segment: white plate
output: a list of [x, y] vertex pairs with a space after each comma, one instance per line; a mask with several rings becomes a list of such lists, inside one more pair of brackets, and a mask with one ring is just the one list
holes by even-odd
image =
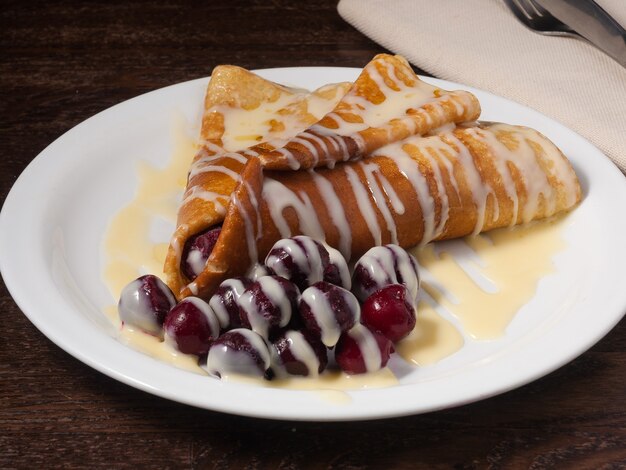
[[[24, 314], [52, 341], [83, 362], [116, 379], [159, 396], [205, 408], [250, 416], [307, 420], [350, 420], [406, 415], [450, 407], [489, 397], [529, 382], [567, 363], [603, 337], [626, 313], [626, 293], [623, 268], [626, 264], [626, 219], [621, 216], [626, 206], [626, 179], [600, 151], [583, 138], [554, 121], [530, 109], [491, 94], [440, 80], [425, 79], [447, 89], [469, 89], [482, 101], [483, 119], [526, 125], [538, 129], [554, 141], [571, 160], [582, 182], [585, 200], [569, 217], [566, 235], [569, 247], [556, 258], [557, 274], [543, 280], [536, 295], [500, 340], [489, 342], [488, 347], [461, 351], [451, 360], [408, 374], [398, 386], [348, 392], [351, 401], [340, 404], [324, 400], [314, 392], [261, 388], [243, 384], [233, 384], [179, 370], [126, 347], [114, 339], [111, 325], [101, 312], [104, 307], [114, 303], [101, 278], [100, 244], [110, 217], [131, 199], [137, 182], [135, 168], [138, 158], [165, 165], [174, 147], [171, 137], [172, 115], [182, 113], [190, 123], [199, 121], [207, 79], [200, 79], [158, 90], [119, 104], [83, 122], [52, 143], [23, 172], [7, 197], [0, 218], [0, 266], [6, 285]], [[268, 79], [312, 89], [325, 83], [356, 79], [358, 68], [315, 68], [266, 69], [259, 73]]]

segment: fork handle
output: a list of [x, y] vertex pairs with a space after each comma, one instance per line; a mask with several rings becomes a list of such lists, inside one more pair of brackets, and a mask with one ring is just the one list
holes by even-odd
[[618, 23], [599, 5], [593, 0], [534, 0], [561, 21], [569, 26], [590, 42], [626, 68], [626, 30]]

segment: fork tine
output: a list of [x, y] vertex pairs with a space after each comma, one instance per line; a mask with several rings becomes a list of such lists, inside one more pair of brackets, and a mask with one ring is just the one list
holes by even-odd
[[509, 7], [509, 8], [514, 14], [518, 19], [518, 20], [527, 25], [528, 25], [531, 18], [525, 10], [519, 3], [518, 0], [505, 0], [505, 2]]
[[520, 11], [530, 20], [537, 16], [537, 11], [533, 4], [527, 0], [511, 0], [516, 3]]
[[543, 17], [553, 17], [553, 15], [544, 8], [538, 3], [533, 0], [525, 0], [534, 10], [537, 14], [538, 16]]

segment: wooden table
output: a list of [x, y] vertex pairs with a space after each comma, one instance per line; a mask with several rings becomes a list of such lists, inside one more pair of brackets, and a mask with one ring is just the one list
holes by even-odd
[[[626, 322], [622, 322], [607, 337], [572, 363], [533, 383], [497, 397], [458, 408], [411, 417], [354, 423], [305, 423], [253, 419], [197, 409], [152, 396], [104, 376], [70, 356], [47, 339], [26, 319], [1, 283], [0, 290], [0, 468], [106, 467], [169, 468], [187, 467], [245, 468], [384, 468], [621, 468], [626, 467]], [[61, 2], [5, 1], [0, 14], [1, 66], [0, 108], [2, 112], [0, 173], [1, 201], [25, 166], [54, 139], [93, 114], [136, 95], [182, 81], [209, 75], [215, 64], [232, 63], [249, 68], [309, 65], [363, 66], [374, 54], [385, 50], [341, 20], [334, 1], [191, 1], [130, 2], [125, 0], [83, 2], [67, 0]]]

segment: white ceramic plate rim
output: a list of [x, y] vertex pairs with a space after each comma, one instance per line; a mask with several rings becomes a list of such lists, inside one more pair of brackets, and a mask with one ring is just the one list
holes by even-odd
[[[72, 219], [63, 206], [76, 194], [64, 194], [62, 184], [71, 172], [90, 171], [107, 167], [103, 161], [76, 161], [76, 149], [81, 146], [105, 144], [107, 131], [114, 131], [145, 114], [153, 106], [169, 105], [173, 99], [202, 89], [209, 79], [203, 78], [154, 91], [119, 104], [96, 115], [67, 132], [38, 155], [18, 178], [6, 199], [0, 217], [0, 268], [7, 287], [18, 305], [35, 326], [60, 347], [86, 364], [126, 384], [163, 397], [203, 408], [243, 415], [279, 419], [328, 421], [370, 419], [421, 413], [461, 405], [505, 392], [543, 376], [575, 358], [604, 336], [622, 317], [626, 309], [626, 291], [622, 288], [626, 251], [621, 241], [626, 239], [626, 220], [614, 216], [626, 206], [626, 185], [623, 175], [597, 148], [571, 130], [531, 109], [485, 92], [454, 83], [428, 78], [424, 80], [447, 89], [467, 89], [492, 106], [484, 106], [483, 119], [498, 120], [500, 116], [518, 116], [510, 123], [531, 125], [555, 141], [569, 157], [582, 180], [585, 199], [571, 216], [598, 252], [594, 262], [581, 268], [579, 281], [594, 284], [576, 304], [564, 306], [551, 324], [520, 341], [513, 342], [499, 353], [445, 377], [381, 389], [349, 391], [350, 403], [340, 404], [322, 400], [313, 392], [263, 388], [233, 383], [225, 383], [176, 369], [126, 347], [112, 337], [103, 322], [94, 321], [102, 307], [87, 296], [69, 299], [59, 286], [70, 285], [78, 276], [75, 272], [65, 279], [58, 268], [73, 248], [65, 246], [59, 220]], [[330, 81], [354, 80], [360, 69], [328, 67], [299, 67], [257, 71], [267, 79], [311, 88]], [[581, 325], [585, 318], [583, 309], [593, 307], [594, 319]], [[587, 232], [603, 221], [607, 224], [602, 231]]]

